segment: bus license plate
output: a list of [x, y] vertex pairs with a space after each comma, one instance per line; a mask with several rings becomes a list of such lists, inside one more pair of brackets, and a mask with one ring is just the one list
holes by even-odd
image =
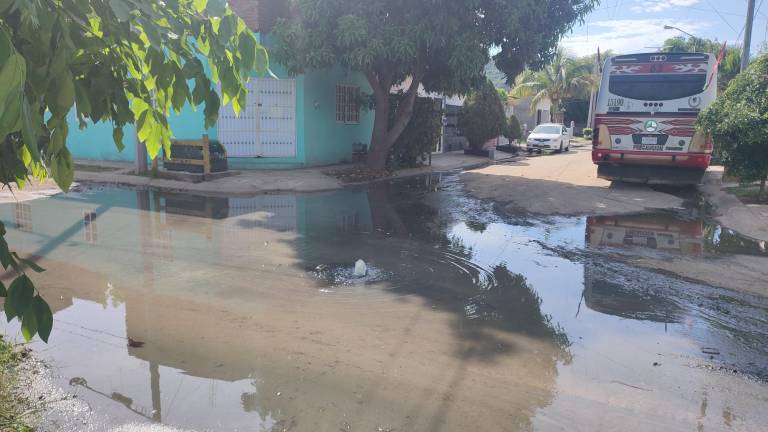
[[647, 137], [647, 136], [641, 138], [641, 144], [648, 145], [657, 145], [657, 137]]

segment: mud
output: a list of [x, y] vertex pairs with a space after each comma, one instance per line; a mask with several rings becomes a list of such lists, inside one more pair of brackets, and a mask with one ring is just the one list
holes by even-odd
[[[721, 235], [711, 242], [704, 226], [665, 221], [662, 228], [643, 226], [643, 234], [632, 232], [629, 245], [604, 244], [593, 229], [631, 229], [636, 220], [619, 222], [578, 217], [510, 217], [497, 213], [493, 205], [467, 195], [460, 177], [437, 177], [312, 195], [268, 195], [249, 198], [211, 198], [126, 189], [82, 189], [76, 193], [0, 206], [10, 244], [48, 269], [34, 279], [56, 313], [51, 345], [35, 342], [30, 346], [52, 367], [54, 383], [86, 402], [104, 429], [160, 426], [191, 430], [297, 431], [626, 430], [757, 430], [768, 422], [768, 298], [666, 275], [611, 256], [665, 253], [698, 262], [746, 254], [760, 264], [759, 244], [728, 250]], [[370, 270], [365, 278], [351, 277], [356, 259], [364, 259]], [[18, 336], [18, 323], [2, 324], [1, 330]], [[144, 345], [128, 346], [128, 338]]]

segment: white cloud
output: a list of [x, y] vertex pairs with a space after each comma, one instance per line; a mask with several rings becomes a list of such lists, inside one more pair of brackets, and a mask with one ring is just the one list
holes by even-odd
[[598, 46], [602, 52], [609, 50], [619, 53], [632, 53], [654, 51], [653, 47], [661, 46], [665, 40], [679, 34], [678, 32], [663, 29], [664, 24], [682, 28], [694, 34], [703, 29], [710, 26], [708, 22], [677, 20], [661, 21], [657, 19], [626, 19], [624, 20], [609, 20], [593, 22], [588, 24], [588, 33], [564, 38], [560, 44], [573, 54], [581, 56], [596, 53]]
[[692, 6], [699, 3], [701, 0], [640, 0], [636, 1], [637, 5], [630, 8], [637, 13], [649, 13], [660, 12], [670, 8], [681, 6], [683, 7]]

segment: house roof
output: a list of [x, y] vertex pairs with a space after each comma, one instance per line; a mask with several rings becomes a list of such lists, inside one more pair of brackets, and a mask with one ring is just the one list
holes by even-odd
[[270, 32], [278, 18], [289, 16], [289, 8], [286, 0], [229, 0], [229, 4], [233, 11], [243, 19], [248, 27], [255, 32], [267, 33]]

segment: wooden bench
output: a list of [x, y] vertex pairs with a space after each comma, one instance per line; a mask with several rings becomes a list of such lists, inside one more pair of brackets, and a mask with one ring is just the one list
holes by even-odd
[[[164, 153], [163, 163], [167, 170], [175, 170], [179, 168], [173, 165], [201, 166], [203, 175], [209, 175], [212, 171], [211, 144], [207, 135], [203, 135], [202, 140], [173, 140], [171, 145], [172, 149], [170, 158]], [[174, 156], [178, 152], [188, 156], [192, 152], [186, 151], [179, 151], [184, 147], [200, 148], [201, 158], [178, 157]], [[225, 147], [221, 146], [223, 153], [223, 159], [226, 160], [227, 156]]]

